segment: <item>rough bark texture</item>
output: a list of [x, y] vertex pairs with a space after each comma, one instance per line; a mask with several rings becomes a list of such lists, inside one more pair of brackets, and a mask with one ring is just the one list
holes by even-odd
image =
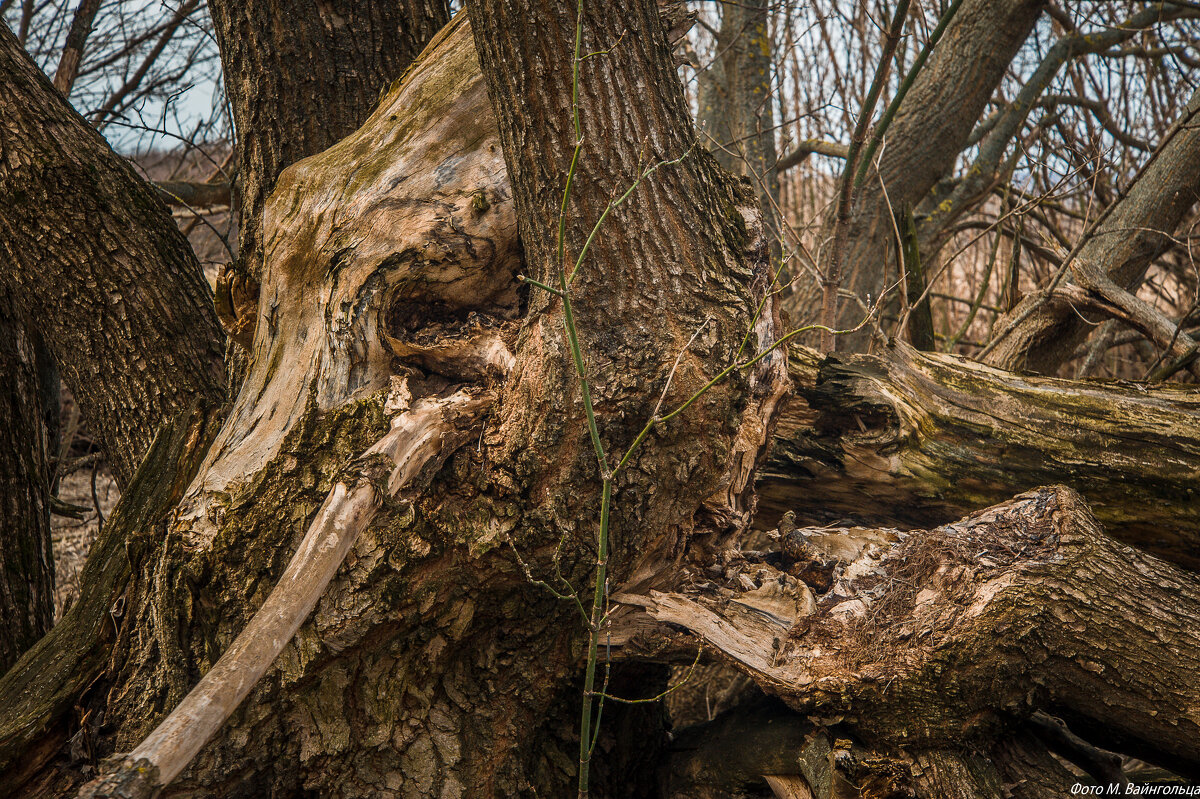
[[[555, 284], [614, 195], [665, 158], [602, 228], [571, 289], [604, 445], [620, 453], [665, 395], [668, 410], [738, 357], [777, 339], [775, 308], [752, 320], [771, 275], [755, 203], [695, 144], [653, 3], [586, 4], [583, 51], [581, 89], [584, 148], [568, 215], [565, 266], [553, 246], [563, 181], [575, 142], [570, 101], [574, 14], [545, 3], [478, 0], [474, 34], [463, 16], [445, 28], [357, 133], [283, 171], [264, 209], [264, 266], [247, 379], [219, 432], [203, 409], [165, 428], [89, 560], [80, 605], [0, 681], [0, 790], [33, 797], [66, 795], [104, 755], [132, 750], [217, 662], [267, 598], [331, 490], [371, 474], [361, 459], [412, 408], [463, 392], [500, 398], [491, 416], [459, 425], [411, 492], [362, 492], [374, 514], [307, 620], [237, 711], [163, 796], [489, 797], [563, 795], [574, 774], [581, 631], [574, 603], [558, 601], [528, 580], [561, 571], [581, 586], [593, 567], [599, 478], [564, 333], [562, 299], [515, 283], [523, 252], [531, 276]], [[1075, 493], [1047, 488], [926, 534], [866, 529], [777, 529], [778, 546], [721, 548], [744, 532], [754, 506], [751, 481], [786, 384], [782, 351], [719, 384], [677, 420], [657, 428], [615, 485], [613, 582], [651, 631], [657, 620], [696, 632], [792, 707], [767, 715], [785, 727], [773, 752], [748, 747], [717, 776], [732, 790], [786, 790], [789, 796], [1047, 797], [1063, 794], [1064, 774], [1029, 737], [1023, 720], [1039, 708], [1065, 717], [1082, 737], [1192, 775], [1200, 771], [1200, 641], [1194, 631], [1200, 597], [1191, 574], [1107, 539]], [[1042, 395], [1063, 381], [1030, 381], [940, 357], [908, 354], [898, 359], [799, 357], [812, 416], [802, 418], [810, 484], [848, 479], [860, 506], [880, 479], [855, 463], [877, 463], [888, 488], [932, 473], [938, 513], [1012, 488], [997, 477], [957, 494], [962, 469], [999, 425], [997, 396], [1026, 395], [1039, 429], [1065, 413]], [[605, 714], [596, 795], [652, 795], [662, 729], [652, 707]], [[1153, 412], [1189, 425], [1190, 403], [1169, 393], [1103, 390], [1096, 416], [1117, 415], [1124, 429]], [[1055, 453], [1087, 451], [1112, 431], [1090, 418]], [[946, 433], [947, 479], [920, 446], [929, 427]], [[678, 750], [676, 796], [705, 769]], [[845, 383], [855, 398], [845, 416], [829, 405]], [[628, 675], [640, 696], [662, 673]], [[989, 398], [982, 408], [955, 394], [968, 388]], [[1163, 481], [1185, 482], [1170, 457]], [[1085, 468], [1133, 468], [1103, 459]], [[814, 735], [796, 717], [811, 713]]]
[[996, 370], [959, 357], [920, 353], [900, 344], [876, 356], [840, 355], [825, 361], [813, 350], [793, 347], [791, 365], [796, 394], [781, 417], [770, 461], [760, 474], [761, 521], [769, 526], [789, 509], [800, 519], [820, 523], [845, 519], [868, 525], [934, 526], [1050, 481], [1061, 481], [1083, 494], [1111, 536], [1184, 567], [1200, 571], [1200, 503], [1193, 478], [1200, 468], [1200, 396], [1184, 386], [1148, 388], [1123, 384], [1030, 377]]
[[[859, 528], [780, 529], [774, 553], [729, 551], [717, 564], [717, 582], [698, 583], [689, 593], [653, 594], [645, 606], [658, 621], [684, 626], [746, 670], [762, 687], [802, 713], [836, 720], [887, 761], [864, 769], [899, 786], [912, 781], [919, 796], [1002, 796], [997, 779], [962, 753], [985, 752], [1008, 734], [1013, 722], [1042, 707], [1066, 720], [1081, 737], [1111, 750], [1128, 753], [1193, 779], [1200, 773], [1200, 640], [1192, 620], [1200, 610], [1200, 593], [1191, 574], [1107, 538], [1078, 495], [1062, 486], [1039, 490], [935, 530], [911, 534]], [[947, 770], [932, 782], [918, 752], [933, 752]]]
[[190, 247], [156, 194], [64, 100], [4, 26], [0, 25], [0, 80], [6, 88], [0, 100], [0, 247], [5, 257], [0, 279], [13, 301], [38, 325], [75, 397], [89, 428], [101, 441], [118, 482], [127, 483], [159, 428], [198, 397], [218, 397], [222, 380], [222, 336], [212, 308], [212, 296]]
[[[408, 404], [463, 388], [495, 386], [502, 403], [483, 429], [462, 428], [468, 441], [424, 489], [386, 503], [356, 543], [309, 620], [222, 730], [165, 794], [440, 797], [554, 794], [573, 777], [580, 628], [575, 609], [533, 586], [504, 543], [511, 537], [540, 575], [565, 534], [563, 569], [577, 577], [591, 571], [596, 469], [579, 427], [578, 396], [555, 305], [517, 291], [520, 240], [500, 142], [465, 15], [444, 30], [358, 133], [284, 171], [264, 213], [266, 260], [250, 369], [235, 405], [165, 529], [126, 527], [131, 575], [120, 622], [93, 633], [85, 652], [108, 662], [98, 681], [94, 662], [74, 667], [92, 687], [84, 726], [44, 697], [23, 711], [24, 730], [56, 724], [99, 755], [132, 749], [218, 659], [265, 598], [330, 489]], [[670, 366], [710, 308], [713, 318], [677, 371], [667, 402], [676, 403], [730, 361], [766, 285], [764, 250], [751, 199], [728, 191], [723, 174], [697, 149], [698, 162], [659, 171], [629, 200], [577, 280], [581, 334], [596, 374], [598, 413], [607, 440], [618, 441], [646, 418]], [[676, 547], [696, 523], [744, 524], [751, 500], [749, 480], [784, 385], [782, 356], [723, 385], [649, 443], [619, 489], [614, 527], [622, 572], [630, 573], [638, 546]], [[604, 169], [632, 181], [645, 138], [688, 151], [687, 121], [656, 16], [639, 6], [619, 57], [585, 79], [583, 95], [604, 113], [614, 110], [633, 84], [668, 87], [654, 114], [617, 120], [635, 131], [590, 155], [570, 226], [573, 250], [613, 190]], [[10, 737], [8, 786], [25, 782], [30, 795], [58, 795], [81, 779], [52, 737]], [[612, 792], [652, 783], [652, 768], [621, 751], [621, 769]], [[620, 36], [622, 10], [605, 9], [587, 23], [596, 42]], [[529, 197], [555, 198], [562, 175], [549, 167], [522, 184]], [[570, 107], [556, 83], [528, 95], [556, 108]], [[549, 115], [539, 152], [556, 153], [560, 119]], [[775, 314], [769, 303], [753, 343], [773, 342]], [[488, 21], [508, 33], [541, 23], [496, 17]], [[605, 716], [605, 724], [633, 724], [641, 710]], [[539, 232], [527, 228], [526, 252], [546, 247]], [[519, 337], [516, 327], [525, 304], [532, 310]], [[647, 562], [663, 569], [672, 561], [647, 555]], [[747, 200], [744, 221], [733, 200]], [[30, 745], [43, 754], [31, 767]], [[553, 266], [534, 260], [537, 275]]]
[[0, 792], [17, 795], [30, 779], [29, 795], [60, 796], [62, 786], [58, 772], [40, 771], [49, 760], [74, 769], [89, 762], [96, 755], [93, 746], [97, 727], [102, 717], [94, 714], [102, 708], [97, 678], [107, 663], [114, 638], [125, 625], [126, 589], [136, 550], [127, 548], [131, 540], [140, 539], [142, 546], [155, 547], [165, 532], [164, 520], [191, 478], [216, 429], [212, 413], [192, 408], [164, 426], [94, 544], [80, 578], [81, 596], [61, 620], [0, 678]]
[[[848, 238], [849, 250], [842, 254], [846, 278], [842, 286], [865, 299], [867, 294], [878, 299], [884, 287], [896, 282], [893, 211], [907, 205], [916, 209], [940, 180], [948, 176], [979, 118], [1044, 7], [1044, 0], [966, 0], [934, 49], [886, 133], [886, 145], [880, 149], [878, 172], [872, 167], [859, 194]], [[820, 306], [820, 286], [801, 287], [799, 312], [802, 319], [817, 320]], [[840, 321], [850, 328], [860, 322], [861, 312], [856, 304], [844, 303]], [[851, 349], [861, 343], [866, 334], [839, 339], [839, 349]]]
[[[634, 9], [603, 5], [584, 8], [582, 52], [613, 49], [581, 63], [580, 104], [583, 144], [566, 221], [566, 269], [571, 269], [580, 248], [611, 198], [633, 184], [645, 168], [673, 159], [640, 184], [629, 201], [610, 213], [572, 287], [582, 344], [587, 355], [606, 450], [621, 453], [652, 413], [676, 357], [684, 353], [662, 409], [671, 409], [734, 359], [752, 321], [748, 298], [765, 290], [770, 280], [753, 197], [732, 185], [695, 139], [655, 5], [641, 2]], [[565, 177], [575, 142], [570, 99], [575, 17], [573, 11], [551, 3], [491, 2], [470, 7], [484, 23], [475, 36], [499, 123], [531, 275], [557, 286], [559, 265], [554, 240]], [[682, 417], [651, 437], [616, 487], [614, 526], [616, 563], [627, 566], [644, 543], [672, 530], [685, 534], [694, 505], [719, 489], [729, 494], [721, 502], [739, 523], [749, 509], [742, 494], [755, 456], [781, 382], [771, 375], [784, 364], [781, 351], [748, 374], [734, 374]], [[503, 458], [541, 475], [535, 493], [546, 496], [545, 519], [571, 526], [594, 513], [598, 493], [596, 460], [587, 441], [582, 408], [572, 402], [556, 414], [561, 398], [580, 395], [562, 327], [562, 303], [543, 292], [532, 292], [504, 414], [509, 438]], [[757, 350], [776, 338], [774, 310], [769, 303], [750, 342]], [[751, 383], [759, 410], [737, 414], [736, 405]], [[647, 480], [654, 482], [659, 500], [644, 495]], [[666, 470], [682, 451], [690, 454]]]
[[50, 473], [46, 431], [42, 418], [42, 388], [36, 364], [36, 349], [25, 324], [5, 292], [0, 289], [0, 372], [5, 376], [0, 391], [0, 674], [49, 629], [53, 618], [54, 565], [51, 553], [49, 506]]
[[[1107, 286], [1136, 291], [1151, 261], [1176, 244], [1172, 234], [1200, 197], [1200, 125], [1195, 121], [1200, 110], [1200, 92], [1194, 93], [1176, 127], [1080, 250], [1071, 268], [1070, 281], [1099, 298], [1110, 296]], [[1006, 369], [1023, 369], [1051, 375], [1068, 360], [1093, 328], [1080, 319], [1071, 297], [1066, 292], [1043, 289], [1025, 296], [995, 327], [999, 344], [984, 357], [986, 363]]]
[[[478, 23], [475, 39], [498, 120], [531, 275], [556, 286], [560, 269], [571, 269], [584, 241], [611, 198], [630, 186], [647, 167], [671, 160], [637, 188], [629, 203], [614, 210], [596, 239], [571, 289], [605, 450], [617, 457], [653, 412], [656, 398], [666, 391], [665, 409], [672, 408], [733, 359], [751, 321], [749, 312], [769, 282], [765, 246], [752, 197], [733, 188], [694, 138], [654, 3], [585, 4], [581, 52], [608, 51], [581, 63], [579, 111], [583, 144], [566, 219], [565, 264], [554, 249], [564, 179], [576, 140], [570, 100], [574, 10], [546, 2], [484, 2], [468, 5]], [[682, 418], [655, 432], [616, 483], [610, 569], [617, 579], [647, 579], [685, 545], [699, 504], [710, 498], [715, 522], [699, 519], [702, 526], [737, 526], [747, 521], [747, 481], [772, 418], [782, 358], [776, 355], [751, 372], [718, 386]], [[562, 327], [562, 302], [535, 290], [518, 345], [517, 362], [501, 412], [507, 439], [498, 452], [528, 484], [539, 505], [517, 545], [547, 554], [565, 528], [593, 538], [598, 500], [598, 468], [587, 437], [578, 387]], [[750, 339], [755, 348], [769, 345], [778, 334], [770, 304]], [[680, 364], [668, 389], [667, 376], [680, 353]]]
[[[393, 418], [389, 432], [356, 460], [357, 474], [352, 473], [334, 485], [277, 585], [243, 630], [189, 694], [115, 770], [81, 789], [80, 798], [122, 797], [126, 799], [149, 799], [160, 787], [170, 784], [212, 737], [263, 676], [312, 611], [359, 536], [374, 519], [383, 504], [394, 501], [402, 490], [412, 492], [417, 479], [431, 476], [472, 431], [474, 421], [491, 406], [495, 396], [485, 391], [476, 396], [460, 391], [441, 399], [424, 399]], [[393, 389], [392, 396], [402, 402], [407, 385]]]
[[353, 0], [273, 0], [269, 2], [214, 0], [209, 5], [220, 50], [226, 88], [237, 134], [240, 211], [239, 248], [242, 270], [256, 281], [263, 265], [262, 216], [266, 200], [283, 169], [302, 158], [323, 151], [358, 128], [390, 84], [398, 78], [450, 17], [447, 0], [396, 0], [384, 3], [364, 3]]

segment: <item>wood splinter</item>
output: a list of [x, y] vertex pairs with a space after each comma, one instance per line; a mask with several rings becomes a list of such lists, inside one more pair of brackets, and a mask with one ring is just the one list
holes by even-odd
[[[362, 455], [357, 477], [335, 483], [275, 588], [221, 658], [159, 726], [109, 773], [83, 786], [78, 795], [82, 799], [138, 799], [152, 796], [180, 774], [249, 693], [311, 613], [361, 532], [365, 530], [385, 501], [410, 484], [431, 464], [435, 468], [468, 437], [463, 434], [491, 403], [493, 396], [459, 391], [446, 398], [418, 400], [411, 409], [394, 417], [390, 431]], [[378, 474], [378, 455], [388, 458], [393, 467], [389, 474]]]

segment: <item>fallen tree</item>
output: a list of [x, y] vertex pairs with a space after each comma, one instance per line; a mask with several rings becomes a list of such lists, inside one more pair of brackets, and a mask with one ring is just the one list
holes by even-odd
[[[911, 533], [863, 528], [781, 528], [770, 551], [721, 553], [702, 579], [674, 592], [621, 598], [642, 606], [655, 620], [683, 627], [748, 672], [760, 686], [809, 719], [803, 746], [796, 746], [795, 734], [805, 723], [785, 716], [772, 736], [794, 749], [792, 775], [802, 776], [814, 797], [842, 796], [839, 781], [855, 789], [850, 795], [963, 797], [1064, 796], [1079, 778], [1047, 755], [1029, 720], [1041, 709], [1061, 718], [1092, 744], [1142, 758], [1193, 780], [1200, 776], [1200, 641], [1193, 621], [1200, 612], [1200, 592], [1191, 574], [1107, 538], [1079, 495], [1060, 486], [1035, 491], [934, 530]], [[1081, 743], [1075, 759], [1095, 765], [1094, 749]], [[727, 761], [720, 767], [731, 773], [746, 765]]]
[[1191, 387], [1073, 381], [1010, 373], [955, 356], [921, 353], [899, 342], [878, 356], [839, 354], [825, 360], [813, 350], [793, 347], [790, 365], [795, 394], [781, 417], [772, 454], [759, 477], [760, 504], [767, 527], [789, 510], [803, 521], [818, 523], [848, 519], [864, 525], [934, 526], [1044, 484], [1061, 481], [1083, 495], [1111, 536], [1186, 568], [1200, 570], [1200, 515], [1194, 477], [1200, 469], [1200, 398]]

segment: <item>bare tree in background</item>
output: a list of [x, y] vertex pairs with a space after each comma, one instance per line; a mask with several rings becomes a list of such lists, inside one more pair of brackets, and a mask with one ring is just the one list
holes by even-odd
[[[1061, 797], [1078, 785], [1200, 780], [1200, 525], [1194, 483], [1200, 460], [1193, 224], [1200, 172], [1195, 75], [1198, 12], [1188, 3], [957, 0], [938, 3], [544, 3], [539, 0], [473, 0], [452, 19], [449, 3], [44, 4], [0, 1], [0, 291], [9, 340], [0, 361], [17, 378], [2, 403], [0, 599], [7, 671], [0, 679], [0, 789], [24, 796], [548, 796], [579, 796]], [[51, 628], [48, 511], [55, 501], [51, 371], [58, 371], [123, 492], [93, 545], [73, 607]], [[719, 661], [740, 678], [707, 678], [719, 704], [679, 686]], [[215, 87], [211, 110], [172, 101], [187, 85]], [[1137, 377], [1141, 384], [1065, 379], [1057, 374]], [[823, 351], [809, 349], [822, 316], [831, 323]], [[663, 697], [688, 725], [669, 734]], [[197, 231], [217, 240], [207, 273]]]

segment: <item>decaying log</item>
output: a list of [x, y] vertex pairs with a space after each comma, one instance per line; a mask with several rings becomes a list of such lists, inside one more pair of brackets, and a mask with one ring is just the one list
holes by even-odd
[[[709, 721], [678, 729], [673, 735], [664, 779], [666, 796], [675, 799], [716, 799], [761, 796], [767, 786], [778, 799], [880, 799], [898, 797], [929, 799], [1062, 799], [1081, 779], [1058, 762], [1036, 737], [1019, 728], [987, 747], [967, 745], [948, 748], [877, 751], [854, 739], [854, 732], [836, 718], [811, 718], [790, 709], [774, 697], [759, 698], [735, 706]], [[1100, 785], [1126, 782], [1118, 772], [1110, 779], [1094, 775]]]
[[[1062, 486], [1044, 488], [928, 532], [828, 528], [780, 529], [777, 553], [735, 553], [708, 568], [716, 582], [697, 582], [689, 590], [652, 594], [646, 604], [656, 620], [682, 626], [719, 651], [798, 712], [841, 722], [868, 746], [891, 751], [985, 751], [1018, 720], [1042, 709], [1060, 718], [1089, 743], [1146, 760], [1193, 779], [1200, 775], [1200, 633], [1191, 621], [1200, 613], [1200, 589], [1192, 574], [1108, 538], [1078, 494]], [[830, 580], [813, 579], [822, 564], [831, 565]], [[761, 601], [768, 592], [776, 597], [771, 609]]]
[[[218, 662], [153, 732], [110, 773], [84, 786], [79, 795], [88, 799], [149, 797], [176, 778], [245, 698], [308, 617], [361, 532], [371, 523], [381, 506], [407, 488], [422, 474], [430, 476], [463, 441], [474, 433], [472, 422], [491, 404], [492, 396], [475, 397], [461, 390], [443, 399], [423, 399], [394, 417], [390, 431], [360, 458], [358, 475], [334, 485], [276, 587]], [[396, 400], [406, 406], [404, 395]]]
[[1110, 535], [1191, 570], [1200, 569], [1200, 507], [1195, 478], [1200, 469], [1200, 396], [1190, 388], [1042, 378], [1001, 371], [959, 357], [917, 352], [900, 343], [878, 356], [840, 354], [824, 362], [813, 350], [793, 346], [790, 365], [796, 394], [780, 421], [772, 455], [759, 480], [760, 513], [771, 526], [785, 510], [794, 510], [799, 520], [817, 523], [849, 519], [863, 525], [935, 526], [1043, 484], [1063, 483], [1082, 494]]
[[[229, 721], [231, 743], [214, 742], [174, 787], [181, 793], [214, 793], [249, 774], [282, 793], [346, 788], [366, 795], [407, 779], [414, 795], [463, 795], [483, 784], [516, 793], [526, 765], [545, 767], [528, 743], [578, 662], [574, 634], [519, 575], [499, 543], [509, 535], [550, 550], [566, 521], [586, 532], [586, 514], [592, 461], [574, 420], [554, 406], [576, 387], [552, 296], [534, 295], [524, 305], [512, 277], [520, 257], [513, 206], [492, 113], [463, 18], [442, 33], [357, 134], [284, 172], [265, 212], [266, 257], [260, 300], [246, 329], [254, 358], [240, 396], [195, 479], [191, 461], [134, 522], [113, 522], [114, 537], [97, 546], [111, 569], [87, 606], [86, 649], [68, 650], [85, 677], [60, 675], [54, 696], [36, 696], [4, 752], [18, 758], [95, 676], [116, 632], [104, 626], [118, 596], [130, 606], [104, 697], [123, 750], [145, 736], [137, 725], [175, 705], [198, 670], [220, 689], [204, 729], [174, 722], [129, 757], [137, 782], [159, 784], [177, 772], [253, 685], [263, 702]], [[707, 564], [714, 584], [641, 599], [659, 621], [681, 626], [708, 640], [796, 710], [841, 723], [878, 748], [918, 743], [910, 759], [879, 765], [859, 747], [827, 741], [818, 756], [859, 781], [892, 779], [894, 766], [915, 783], [968, 785], [987, 796], [1010, 772], [954, 750], [964, 741], [982, 741], [1039, 707], [1062, 716], [1086, 739], [1194, 774], [1198, 762], [1196, 638], [1183, 621], [1200, 609], [1190, 574], [1105, 539], [1075, 493], [1051, 488], [922, 536], [887, 530], [779, 530], [779, 551]], [[1073, 464], [1099, 487], [1132, 492], [1134, 464], [1101, 458], [1104, 436], [1158, 435], [1152, 417], [1189, 425], [1194, 406], [1167, 391], [1095, 388], [1097, 406], [1050, 399], [1059, 381], [1033, 381], [936, 356], [818, 361], [801, 352], [802, 398], [774, 477], [802, 486], [817, 511], [949, 516], [1014, 492], [1010, 471], [1035, 484]], [[682, 385], [698, 385], [722, 365], [769, 282], [755, 215], [727, 242], [715, 222], [707, 245], [722, 268], [704, 278], [673, 252], [648, 265], [638, 242], [686, 248], [693, 219], [646, 214], [721, 179], [689, 161], [653, 187], [598, 251], [605, 269], [582, 272], [578, 286], [598, 363], [606, 437], [644, 421], [646, 377], [679, 356]], [[652, 583], [698, 528], [738, 529], [754, 507], [749, 485], [785, 382], [781, 352], [705, 399], [711, 404], [654, 438], [619, 498], [616, 543], [631, 591]], [[363, 545], [362, 565], [336, 578], [312, 625], [290, 639], [382, 497], [371, 474], [344, 477], [348, 442], [371, 430], [374, 402], [393, 388], [388, 414], [405, 405], [405, 378], [420, 373], [422, 399], [401, 420], [438, 407], [464, 381], [482, 393], [514, 366], [522, 375], [503, 390], [510, 407], [447, 471], [422, 513]], [[308, 585], [283, 601], [288, 620], [260, 617], [226, 648], [289, 544], [296, 519], [310, 532], [283, 583], [302, 576]], [[161, 556], [131, 555], [150, 577], [125, 592], [121, 534], [160, 532]], [[778, 792], [836, 783], [766, 758], [749, 771]], [[237, 742], [261, 735], [290, 766], [264, 777]], [[1038, 450], [1011, 431], [1065, 420], [1077, 425]], [[1181, 486], [1189, 450], [1159, 466], [1153, 485]], [[575, 239], [608, 198], [594, 190], [571, 223]], [[626, 337], [629, 316], [672, 327], [668, 334]], [[757, 344], [768, 347], [779, 335], [774, 308], [757, 320]], [[1030, 450], [1061, 460], [1015, 469], [1001, 459]], [[282, 647], [279, 685], [253, 684]], [[326, 533], [323, 567], [309, 572], [304, 557]], [[172, 754], [157, 745], [178, 732], [190, 741]], [[1048, 771], [1016, 744], [1010, 760]], [[533, 307], [514, 357], [514, 326]], [[589, 9], [618, 33], [610, 7]], [[526, 186], [527, 204], [558, 208]], [[1103, 427], [1115, 401], [1123, 427]], [[530, 171], [554, 167], [523, 152]], [[1157, 500], [1154, 520], [1176, 519]], [[597, 179], [616, 169], [585, 163]], [[1026, 415], [994, 415], [1027, 403]], [[635, 212], [666, 227], [640, 226]]]

